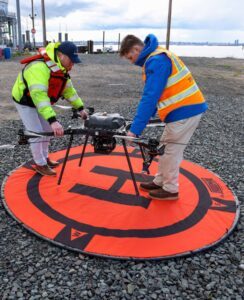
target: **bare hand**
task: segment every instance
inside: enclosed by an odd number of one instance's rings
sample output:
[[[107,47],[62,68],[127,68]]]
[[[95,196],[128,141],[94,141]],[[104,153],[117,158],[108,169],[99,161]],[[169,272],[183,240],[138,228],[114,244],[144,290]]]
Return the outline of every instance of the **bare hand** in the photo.
[[[64,132],[62,125],[57,121],[56,121],[52,123],[51,126],[52,129],[54,133],[54,136],[63,136]]]
[[[130,137],[136,137],[136,135],[130,131],[128,131],[126,135]],[[127,142],[131,147],[133,145],[133,141],[127,141]]]
[[[88,118],[88,114],[84,109],[79,112],[79,113],[82,119],[85,120]]]

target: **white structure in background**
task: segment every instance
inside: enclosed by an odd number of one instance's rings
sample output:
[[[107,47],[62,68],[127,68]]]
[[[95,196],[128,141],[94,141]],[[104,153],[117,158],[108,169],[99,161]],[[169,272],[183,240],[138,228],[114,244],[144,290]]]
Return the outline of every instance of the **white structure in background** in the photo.
[[[108,47],[103,47],[103,52],[105,53],[109,52],[113,52],[113,47],[111,46],[106,46]]]
[[[17,30],[16,26],[17,22],[16,21],[16,17],[15,13],[12,13],[8,11],[8,0],[0,0],[0,45],[14,47],[15,49],[17,42]]]

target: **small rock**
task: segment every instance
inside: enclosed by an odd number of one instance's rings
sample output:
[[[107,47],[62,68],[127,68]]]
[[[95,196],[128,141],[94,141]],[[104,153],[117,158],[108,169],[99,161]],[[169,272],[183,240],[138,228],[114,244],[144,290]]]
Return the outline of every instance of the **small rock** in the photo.
[[[42,294],[42,297],[48,297],[48,294],[45,290]]]
[[[128,284],[127,287],[128,294],[131,294],[129,295],[133,294],[134,291],[136,287],[134,284]]]
[[[187,280],[183,278],[181,281],[181,285],[183,288],[184,289],[188,289],[188,284]]]

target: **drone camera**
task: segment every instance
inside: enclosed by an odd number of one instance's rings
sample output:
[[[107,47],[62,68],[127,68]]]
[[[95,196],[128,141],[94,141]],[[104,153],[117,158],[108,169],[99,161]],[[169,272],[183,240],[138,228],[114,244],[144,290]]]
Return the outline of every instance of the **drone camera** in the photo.
[[[94,147],[94,152],[97,153],[109,154],[110,153],[115,149],[116,145],[116,140],[113,136],[116,131],[125,125],[125,121],[123,117],[120,115],[116,113],[117,114],[99,113],[93,113],[85,122],[85,128],[90,129],[94,129],[95,133],[92,139],[92,144]]]
[[[93,147],[94,145],[94,152],[97,153],[108,154],[112,152],[115,148],[116,146],[116,142],[115,138],[99,136],[100,137],[93,137],[92,142]]]

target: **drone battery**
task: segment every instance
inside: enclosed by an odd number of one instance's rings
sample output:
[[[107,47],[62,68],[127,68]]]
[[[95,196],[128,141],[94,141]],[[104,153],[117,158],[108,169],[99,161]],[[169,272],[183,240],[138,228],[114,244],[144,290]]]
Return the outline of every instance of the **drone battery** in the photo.
[[[99,113],[95,113],[89,117],[89,119],[85,121],[85,126],[86,128],[97,129],[107,129],[109,130],[118,129],[124,125],[125,125],[125,119],[120,114],[116,113],[112,113],[110,114],[98,112]]]

